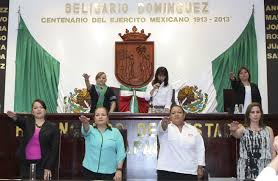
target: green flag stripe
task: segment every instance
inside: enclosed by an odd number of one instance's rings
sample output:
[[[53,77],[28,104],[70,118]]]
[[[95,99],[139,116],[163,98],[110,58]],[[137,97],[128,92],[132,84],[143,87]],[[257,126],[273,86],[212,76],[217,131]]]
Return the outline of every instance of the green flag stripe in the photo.
[[[233,72],[237,73],[238,69],[243,66],[247,66],[250,71],[252,82],[257,83],[258,81],[258,67],[257,48],[257,44],[255,28],[254,17],[254,13],[252,13],[248,23],[244,30],[238,39],[234,42],[232,46],[214,60],[212,62],[212,67],[213,81],[216,92],[217,105],[216,110],[220,112],[224,110],[223,95],[223,90],[231,87],[229,79],[229,72],[233,71]]]
[[[17,41],[16,58],[16,70],[15,89],[15,93],[14,110],[17,112],[30,112],[33,100],[38,98],[44,100],[46,104],[48,112],[56,112],[57,105],[58,89],[60,69],[60,63],[54,58],[43,48],[39,44],[31,35],[22,18],[20,16],[20,21],[18,31]]]

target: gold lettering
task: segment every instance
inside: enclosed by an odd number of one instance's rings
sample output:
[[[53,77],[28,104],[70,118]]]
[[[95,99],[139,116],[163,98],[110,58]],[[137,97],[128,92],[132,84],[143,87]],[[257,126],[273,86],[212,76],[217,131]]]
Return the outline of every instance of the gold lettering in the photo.
[[[211,128],[215,125],[212,123],[205,123],[205,126],[208,127],[207,134],[208,134],[208,138],[211,137]]]
[[[116,12],[116,7],[115,3],[110,3],[110,14],[115,14]]]
[[[59,124],[60,134],[67,134],[68,132],[68,122],[65,122],[64,125],[61,121]]]
[[[107,7],[105,2],[103,5],[102,12],[102,14],[108,14],[108,12]]]
[[[23,134],[23,130],[17,126],[16,127],[16,137],[24,135]]]
[[[138,3],[137,8],[139,14],[147,13],[149,14],[153,13],[158,14],[174,14],[193,13],[198,14],[202,13],[205,14],[209,13],[208,4],[207,0],[203,2],[183,2],[185,3],[180,2],[172,3],[174,2],[164,3],[158,3],[158,2],[143,4],[145,3]]]
[[[0,31],[7,31],[7,27],[5,26],[0,26]]]
[[[192,13],[192,8],[193,10],[192,6],[193,7],[191,2],[189,2],[187,6],[185,8],[185,12],[188,13]]]
[[[214,134],[214,138],[218,137],[216,136],[221,137],[222,136],[219,129],[219,123],[217,123],[215,127]]]
[[[142,3],[138,3],[137,8],[138,14],[143,14],[144,12],[144,4]]]
[[[278,54],[274,53],[267,53],[267,59],[273,60],[274,59],[278,59]]]
[[[155,13],[159,13],[162,12],[162,3],[159,3],[155,2],[154,5],[154,11]]]
[[[147,20],[143,17],[141,18],[139,17],[135,18],[131,17],[127,18],[121,17],[117,17],[119,18],[110,18],[110,22],[113,23],[131,23],[144,22]]]
[[[0,56],[0,60],[5,60],[6,59],[5,54],[1,54]]]
[[[266,15],[265,19],[268,20],[278,20],[278,15]]]
[[[146,124],[144,123],[138,123],[137,126],[137,136],[142,137],[146,135]]]
[[[71,13],[71,4],[70,3],[66,3],[65,6],[65,11],[67,14]]]
[[[0,50],[6,50],[6,47],[3,43],[0,48]]]
[[[6,65],[3,63],[0,64],[0,69],[3,70],[4,70]]]
[[[199,123],[195,123],[194,126],[195,127],[197,128],[199,133],[202,135],[202,129],[201,131],[202,125]]]
[[[100,14],[101,10],[100,4],[96,3],[94,7],[95,11],[95,14]]]
[[[81,5],[81,13],[84,14],[88,14],[88,10],[86,10],[86,8],[83,2]]]
[[[80,7],[79,9],[80,4],[78,3],[73,3],[73,12],[74,14],[78,14],[79,12],[79,11]]]
[[[4,16],[1,16],[0,18],[0,22],[7,22],[8,20],[8,18]]]
[[[8,13],[8,8],[2,7],[0,7],[0,13]]]
[[[128,11],[128,4],[124,3],[122,6],[122,11],[123,13],[127,13]],[[119,9],[120,9],[120,8],[119,7]]]
[[[85,18],[53,18],[43,17],[42,19],[41,17],[41,22],[44,23],[86,23],[88,22],[88,18],[84,17]]]
[[[266,34],[266,39],[278,39],[278,34]]]
[[[199,14],[200,12],[200,3],[199,2],[195,2],[194,1],[193,6],[194,13]]]
[[[202,2],[203,7],[202,12],[204,14],[205,14],[209,13],[208,4],[208,2]]]
[[[125,128],[123,123],[118,123],[114,126],[117,128],[120,130],[126,129]]]
[[[143,147],[143,143],[139,140],[137,140],[133,142],[133,153],[135,154],[140,151]]]
[[[268,50],[278,49],[278,44],[276,43],[269,43],[267,47]]]
[[[91,14],[89,15],[96,14],[103,14],[103,15],[107,14],[126,13],[128,12],[128,4],[126,3],[121,4],[121,3],[116,4],[114,3],[71,3],[66,3],[65,6],[65,12],[68,14],[77,14],[86,15]]]
[[[168,9],[167,13],[169,14],[169,13],[173,14],[174,13],[174,9],[175,5],[174,3],[168,3],[167,7],[168,7],[167,11]]]
[[[178,3],[176,7],[176,10],[177,14],[182,14],[183,12],[183,4],[182,3]]]
[[[1,37],[0,35],[0,41],[6,41],[7,39],[6,35],[2,35]]]
[[[278,24],[270,24],[265,28],[268,30],[277,30],[278,28]]]
[[[188,22],[191,20],[187,17],[173,17],[169,16],[171,17],[150,17],[150,22],[162,23],[167,22]]]
[[[267,5],[266,7],[266,11],[277,11],[278,10],[278,6],[276,5]]]
[[[95,23],[106,23],[106,20],[103,18],[93,18],[91,19],[92,21],[90,22]]]
[[[157,135],[157,123],[149,123],[149,136],[154,137]]]

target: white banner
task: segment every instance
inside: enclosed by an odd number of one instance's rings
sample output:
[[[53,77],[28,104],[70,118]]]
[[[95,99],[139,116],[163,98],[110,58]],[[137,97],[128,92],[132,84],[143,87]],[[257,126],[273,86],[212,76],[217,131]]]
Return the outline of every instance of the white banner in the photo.
[[[61,98],[67,95],[76,88],[84,88],[85,84],[82,76],[85,72],[91,75],[91,82],[94,83],[94,78],[97,72],[103,71],[107,73],[109,86],[119,87],[119,83],[114,75],[115,47],[115,41],[122,41],[117,33],[125,33],[126,28],[130,30],[135,24],[139,30],[144,29],[146,34],[151,33],[149,41],[155,41],[155,67],[164,66],[169,70],[169,82],[176,88],[185,83],[192,86],[196,85],[204,92],[210,94],[206,111],[215,111],[215,93],[212,82],[211,69],[211,62],[232,45],[242,32],[248,22],[254,7],[257,38],[259,67],[259,87],[262,95],[263,107],[267,113],[267,89],[265,84],[266,80],[265,40],[264,27],[264,5],[262,0],[186,0],[182,1],[172,0],[160,0],[156,1],[148,0],[141,1],[137,0],[82,0],[78,1],[68,0],[19,0],[21,1],[10,1],[7,68],[5,104],[5,110],[13,109],[16,43],[19,10],[30,32],[40,45],[44,48],[61,63],[60,92]]]

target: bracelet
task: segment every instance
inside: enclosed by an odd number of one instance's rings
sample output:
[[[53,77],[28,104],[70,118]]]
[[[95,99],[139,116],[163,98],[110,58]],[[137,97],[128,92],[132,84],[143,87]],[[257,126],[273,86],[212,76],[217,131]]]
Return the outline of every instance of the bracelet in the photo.
[[[115,170],[119,171],[122,171],[122,168],[118,168]]]

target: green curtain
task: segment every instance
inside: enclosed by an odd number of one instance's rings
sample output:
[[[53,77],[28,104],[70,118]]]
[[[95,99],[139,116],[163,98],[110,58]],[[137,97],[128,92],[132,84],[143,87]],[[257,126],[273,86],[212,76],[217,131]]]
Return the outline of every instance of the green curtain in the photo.
[[[254,17],[254,13],[252,13],[248,23],[244,30],[238,39],[234,42],[232,46],[214,60],[212,62],[212,67],[213,81],[216,92],[217,105],[216,110],[220,112],[224,110],[223,95],[223,90],[231,87],[229,79],[229,72],[233,71],[237,76],[238,69],[243,66],[246,66],[250,70],[251,78],[251,82],[258,83],[258,67],[257,48],[257,44],[255,28]]]
[[[58,89],[60,69],[60,63],[54,58],[43,48],[39,44],[32,36],[26,26],[21,16],[18,31],[17,41],[16,58],[16,65],[15,88],[15,93],[14,110],[17,112],[31,112],[31,105],[33,101],[38,98],[43,100],[46,104],[48,112],[56,112],[57,105]]]

